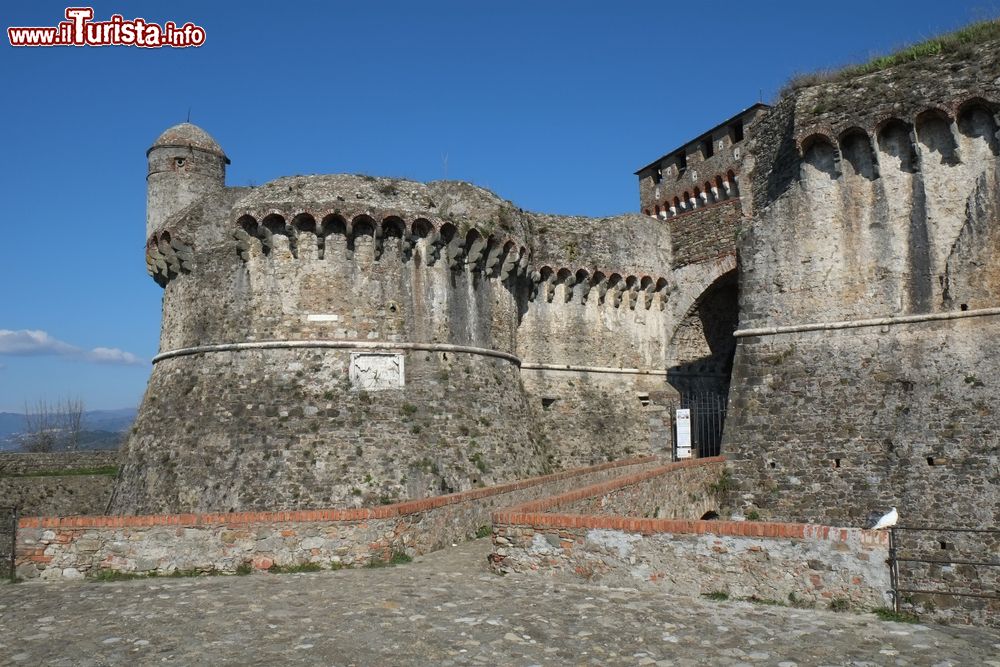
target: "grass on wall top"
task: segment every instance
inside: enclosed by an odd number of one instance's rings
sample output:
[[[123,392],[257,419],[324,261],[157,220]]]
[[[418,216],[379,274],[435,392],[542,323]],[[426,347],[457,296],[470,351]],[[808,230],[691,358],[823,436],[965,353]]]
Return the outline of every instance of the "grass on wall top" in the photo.
[[[806,87],[819,84],[837,82],[880,71],[904,64],[918,61],[930,57],[952,54],[972,56],[977,45],[996,39],[1000,39],[1000,19],[992,19],[974,23],[959,30],[929,39],[903,48],[891,54],[876,57],[862,64],[848,66],[840,69],[826,70],[794,76],[779,93],[780,98]]]

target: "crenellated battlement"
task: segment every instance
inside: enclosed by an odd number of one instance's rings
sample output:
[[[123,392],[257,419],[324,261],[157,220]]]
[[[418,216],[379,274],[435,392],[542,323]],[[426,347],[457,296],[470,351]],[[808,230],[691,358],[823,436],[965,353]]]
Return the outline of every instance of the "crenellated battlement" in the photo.
[[[576,303],[582,306],[587,304],[591,294],[596,294],[598,304],[607,304],[615,309],[623,306],[632,311],[640,304],[644,310],[649,310],[655,303],[660,311],[665,309],[667,298],[674,289],[668,278],[645,275],[633,275],[596,269],[556,267],[545,265],[531,272],[529,276],[532,286],[530,294],[531,300],[542,300],[551,304],[559,292],[561,295],[559,301],[563,303]]]
[[[728,169],[727,171],[706,179],[702,183],[690,185],[684,184],[671,188],[661,201],[657,201],[651,208],[647,206],[643,211],[645,215],[649,215],[664,220],[671,219],[735,199],[739,198],[739,174],[737,169]]]
[[[163,230],[152,235],[147,242],[146,249],[146,265],[148,274],[163,288],[170,280],[184,273],[189,273],[194,269],[195,261],[193,246],[172,237],[169,230]]]
[[[848,176],[857,175],[871,180],[879,177],[881,168],[892,168],[909,173],[919,172],[923,162],[938,153],[941,164],[952,166],[980,158],[986,154],[999,155],[997,130],[1000,125],[1000,103],[975,96],[957,99],[947,104],[928,107],[910,116],[885,113],[873,117],[864,124],[859,124],[856,119],[844,119],[836,125],[825,123],[812,123],[796,129],[794,140],[799,157],[806,163],[813,163],[833,177],[840,178],[845,176],[844,162],[849,163]]]
[[[405,262],[418,258],[430,267],[441,261],[453,270],[466,269],[502,281],[525,274],[530,258],[530,252],[520,239],[504,235],[485,234],[472,227],[463,234],[455,224],[421,216],[406,220],[396,213],[374,217],[370,211],[356,212],[345,209],[313,212],[303,211],[291,215],[274,209],[240,215],[235,221],[236,228],[232,234],[240,257],[245,261],[256,255],[277,259],[310,259],[321,260],[339,257],[352,262],[361,247],[370,247],[372,259],[377,260],[391,252]]]

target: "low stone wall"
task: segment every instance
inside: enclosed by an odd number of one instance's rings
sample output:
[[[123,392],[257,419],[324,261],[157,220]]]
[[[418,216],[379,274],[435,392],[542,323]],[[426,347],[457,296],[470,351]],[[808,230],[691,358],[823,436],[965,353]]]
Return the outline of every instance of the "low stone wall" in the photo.
[[[17,476],[100,468],[119,465],[119,450],[101,450],[93,451],[35,453],[6,452],[0,453],[0,477]]]
[[[561,495],[526,504],[518,508],[523,511],[544,511],[568,514],[613,515],[652,518],[699,518],[711,511],[719,512],[720,502],[719,494],[722,490],[720,483],[725,467],[724,456],[677,462],[613,479],[598,485],[573,490]]]
[[[805,604],[832,603],[865,609],[889,605],[888,533],[804,524],[690,520],[715,507],[715,494],[725,492],[723,477],[723,457],[673,463],[494,512],[492,568],[497,572],[566,571],[612,584],[633,585],[638,581],[652,582],[675,594],[702,594],[723,592],[730,596]]]
[[[105,511],[113,489],[115,476],[108,474],[102,475],[79,475],[0,477],[0,506],[17,506],[21,515],[59,515],[63,516],[100,514]]]
[[[896,545],[900,559],[916,559],[899,561],[898,571],[902,610],[947,623],[986,625],[1000,628],[1000,592],[1000,532],[969,532],[929,527],[920,529],[896,531]]]
[[[26,579],[74,579],[105,570],[149,574],[169,574],[175,571],[233,572],[246,563],[257,569],[313,563],[325,568],[364,565],[403,552],[411,556],[426,553],[472,535],[488,524],[493,510],[657,466],[655,457],[644,457],[580,468],[512,483],[414,501],[369,508],[205,514],[23,518],[20,522],[17,540],[17,575]]]
[[[833,603],[867,609],[891,605],[888,565],[888,534],[858,529],[841,529],[815,525],[717,521],[692,521],[596,516],[500,513],[495,520],[492,566],[496,572],[565,571],[613,585],[634,585],[639,581],[652,583],[672,594],[695,595],[724,592],[731,597],[749,598],[786,603],[827,605]]]
[[[104,513],[109,501],[115,479],[114,472],[119,460],[118,450],[106,451],[57,452],[47,453],[0,453],[0,506],[16,506],[22,515],[75,515]],[[88,471],[100,471],[105,474],[80,474]]]

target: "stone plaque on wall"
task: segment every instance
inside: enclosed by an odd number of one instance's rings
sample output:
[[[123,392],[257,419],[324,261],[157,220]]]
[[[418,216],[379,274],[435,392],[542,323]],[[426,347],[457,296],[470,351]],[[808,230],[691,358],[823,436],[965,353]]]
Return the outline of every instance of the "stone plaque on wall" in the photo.
[[[404,355],[399,353],[365,353],[351,353],[350,379],[352,387],[368,391],[401,388],[405,385],[404,372]]]

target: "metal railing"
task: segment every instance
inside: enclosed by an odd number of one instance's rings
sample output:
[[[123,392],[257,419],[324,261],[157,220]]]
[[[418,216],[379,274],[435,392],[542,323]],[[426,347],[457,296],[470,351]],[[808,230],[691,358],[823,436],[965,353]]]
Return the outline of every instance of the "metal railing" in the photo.
[[[18,520],[18,507],[0,507],[0,579],[6,578],[13,582],[16,578],[15,558],[16,554],[16,539]]]
[[[726,415],[728,395],[724,393],[712,392],[691,392],[681,394],[679,408],[691,410],[691,431],[692,445],[696,449],[698,457],[718,456],[721,452],[722,437]],[[675,450],[676,448],[676,431],[675,433]]]
[[[900,556],[900,532],[950,534],[989,535],[996,536],[996,540],[1000,542],[1000,529],[951,528],[924,526],[894,526],[889,529],[889,551],[890,583],[894,609],[898,614],[903,594],[941,595],[960,598],[964,597],[996,600],[1000,600],[1000,592],[982,592],[967,590],[944,590],[917,588],[905,588],[901,586],[900,563],[914,563],[945,566],[960,565],[975,567],[995,568],[1000,567],[1000,556],[996,556],[991,560],[980,560],[963,557],[956,558],[938,557],[933,558],[909,553]],[[937,541],[944,547],[948,543]],[[986,547],[984,538],[982,546]]]

